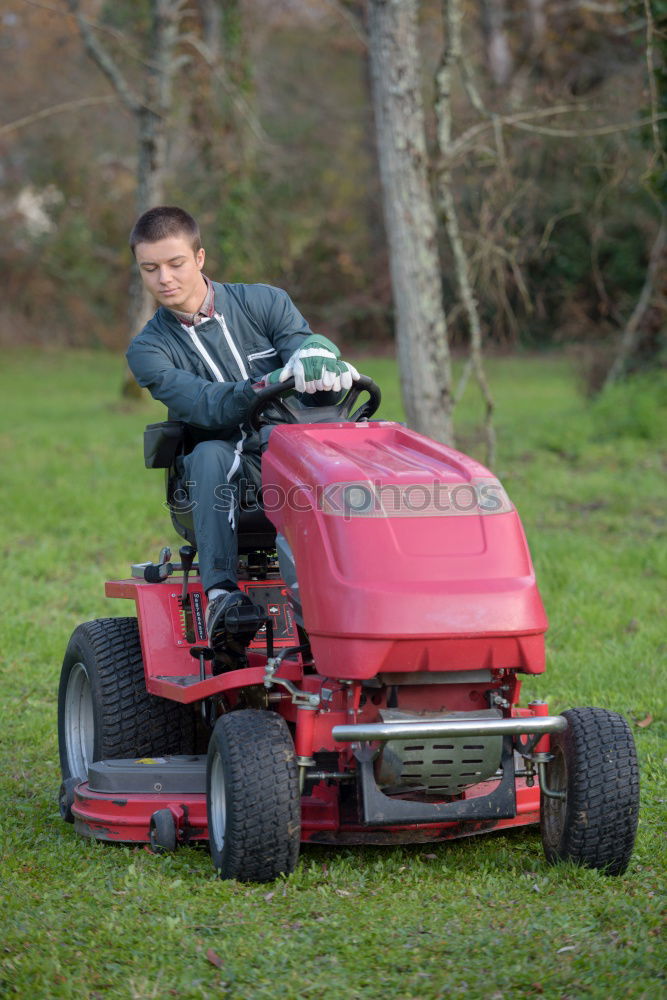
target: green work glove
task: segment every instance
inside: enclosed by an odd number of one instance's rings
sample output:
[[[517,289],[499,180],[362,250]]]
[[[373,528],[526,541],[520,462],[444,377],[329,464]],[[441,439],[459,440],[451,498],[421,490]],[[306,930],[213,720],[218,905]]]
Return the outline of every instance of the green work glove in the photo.
[[[283,369],[279,368],[263,376],[257,384],[261,389],[278,383],[284,381],[281,377]],[[284,394],[283,398],[289,398],[295,396],[296,394],[294,390]]]
[[[320,391],[330,391],[339,392],[343,389],[350,389],[353,381],[359,379],[359,374],[353,366],[340,360],[340,352],[336,345],[322,335],[314,334],[306,338],[300,347],[291,356],[280,374],[279,380],[284,381],[293,375],[295,379],[296,392],[312,394]]]
[[[282,380],[280,378],[283,369],[277,369],[262,377],[260,381],[260,385],[264,387],[275,384]]]

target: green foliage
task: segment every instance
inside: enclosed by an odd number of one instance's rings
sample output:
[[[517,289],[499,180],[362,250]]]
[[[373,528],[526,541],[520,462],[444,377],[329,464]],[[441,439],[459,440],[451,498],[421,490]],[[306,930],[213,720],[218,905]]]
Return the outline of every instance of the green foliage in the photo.
[[[137,408],[118,404],[119,359],[102,352],[8,353],[0,375],[4,418],[0,430],[5,570],[0,584],[3,712],[0,752],[0,893],[3,909],[0,996],[73,1000],[232,997],[239,1000],[339,997],[375,1000],[584,998],[654,1000],[664,988],[663,921],[666,810],[663,600],[667,563],[664,542],[664,438],[647,439],[634,425],[603,434],[618,409],[650,404],[664,415],[659,389],[633,382],[592,406],[581,399],[568,364],[548,356],[491,360],[490,377],[498,401],[500,452],[497,470],[523,517],[550,622],[547,674],[525,679],[523,697],[544,697],[556,711],[575,704],[595,704],[623,712],[633,725],[641,762],[642,802],[637,849],[627,873],[618,880],[568,866],[548,868],[534,828],[429,845],[386,848],[305,848],[295,875],[268,886],[225,884],[214,878],[205,849],[185,848],[170,856],[82,839],[59,819],[55,700],[60,663],[69,634],[81,620],[130,612],[126,602],[105,600],[102,581],[127,575],[129,563],[156,557],[163,543],[178,544],[163,506],[163,477],[142,467],[141,435],[144,424],[163,417],[163,408],[153,403]],[[387,359],[353,359],[384,387],[383,416],[401,417],[395,364]],[[465,396],[462,444],[481,453],[473,418],[476,400]]]

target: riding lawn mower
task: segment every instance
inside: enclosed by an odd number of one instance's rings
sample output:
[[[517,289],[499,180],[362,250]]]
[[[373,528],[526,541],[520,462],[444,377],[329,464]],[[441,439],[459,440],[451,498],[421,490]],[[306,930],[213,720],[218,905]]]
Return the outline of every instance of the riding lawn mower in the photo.
[[[290,380],[259,391],[249,419],[261,436],[262,501],[246,502],[239,521],[239,588],[253,600],[226,623],[227,655],[212,650],[206,630],[206,597],[197,574],[196,541],[183,504],[174,502],[174,457],[187,446],[187,427],[172,421],[147,427],[147,465],[165,468],[173,522],[187,541],[175,562],[165,547],[157,563],[136,564],[129,579],[106,582],[106,596],[134,601],[137,617],[109,617],[79,625],[65,653],[59,692],[60,812],[79,834],[101,840],[148,844],[157,852],[205,841],[220,877],[260,883],[294,871],[302,842],[333,845],[427,843],[539,823],[547,861],[564,859],[613,874],[623,873],[632,854],[638,818],[638,770],[632,733],[622,715],[586,706],[551,716],[543,700],[519,706],[522,678],[544,672],[546,619],[521,522],[501,483],[481,464],[396,422],[370,419],[379,407],[380,389],[364,375],[336,406],[301,408]],[[354,410],[361,392],[369,398]]]

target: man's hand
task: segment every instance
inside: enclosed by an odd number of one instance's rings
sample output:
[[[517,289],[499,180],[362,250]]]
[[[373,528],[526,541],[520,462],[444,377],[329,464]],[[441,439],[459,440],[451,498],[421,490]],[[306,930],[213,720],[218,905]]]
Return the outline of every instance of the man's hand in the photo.
[[[260,392],[264,389],[271,385],[275,385],[281,381],[280,375],[281,376],[283,369],[279,368],[261,377],[259,381],[253,384],[253,388],[256,393]],[[283,398],[287,398],[294,397],[296,394],[295,389],[283,394]]]
[[[359,378],[359,374],[353,366],[340,360],[340,351],[331,341],[321,335],[315,334],[308,337],[292,355],[280,373],[279,381],[285,381],[293,375],[295,379],[295,388],[298,393],[313,393],[321,391],[331,391],[338,392],[352,388],[352,382]],[[273,379],[273,371],[267,378]]]

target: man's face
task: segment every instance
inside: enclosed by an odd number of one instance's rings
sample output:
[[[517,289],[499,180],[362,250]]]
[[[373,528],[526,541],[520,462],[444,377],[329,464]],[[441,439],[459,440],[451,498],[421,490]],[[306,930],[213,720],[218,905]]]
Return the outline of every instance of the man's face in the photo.
[[[206,294],[206,288],[201,272],[206,254],[202,248],[195,254],[188,238],[184,236],[173,236],[152,243],[144,242],[138,243],[135,248],[135,256],[144,286],[162,306],[180,311],[193,313],[199,308]]]

